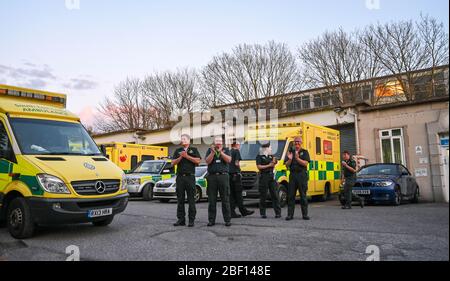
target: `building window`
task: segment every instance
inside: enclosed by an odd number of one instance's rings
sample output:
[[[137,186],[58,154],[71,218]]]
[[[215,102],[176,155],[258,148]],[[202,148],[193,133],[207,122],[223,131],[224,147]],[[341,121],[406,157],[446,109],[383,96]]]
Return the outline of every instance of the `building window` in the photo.
[[[288,112],[300,111],[301,110],[309,109],[311,108],[310,103],[310,97],[309,95],[305,95],[305,96],[298,97],[291,99],[287,101],[287,108]]]
[[[315,94],[313,98],[314,106],[316,108],[322,107],[322,99],[321,94]]]
[[[361,92],[361,100],[363,101],[370,100],[368,101],[372,100],[372,96],[373,92],[372,87],[371,85],[366,85],[362,87]]]
[[[335,92],[331,93],[329,92],[325,92],[327,93],[315,94],[313,97],[314,107],[317,108],[329,106],[333,104],[333,97],[334,97],[338,94]]]
[[[404,142],[403,133],[403,129],[399,128],[397,129],[384,130],[380,131],[381,153],[381,158],[383,163],[396,163],[405,165]]]

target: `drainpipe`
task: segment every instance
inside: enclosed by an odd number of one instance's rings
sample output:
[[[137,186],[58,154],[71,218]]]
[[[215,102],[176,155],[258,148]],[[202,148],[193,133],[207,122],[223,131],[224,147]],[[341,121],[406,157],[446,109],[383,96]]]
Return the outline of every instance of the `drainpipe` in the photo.
[[[358,114],[357,113],[349,112],[348,113],[354,117],[355,129],[356,145],[357,155],[361,155],[360,147],[359,130]]]

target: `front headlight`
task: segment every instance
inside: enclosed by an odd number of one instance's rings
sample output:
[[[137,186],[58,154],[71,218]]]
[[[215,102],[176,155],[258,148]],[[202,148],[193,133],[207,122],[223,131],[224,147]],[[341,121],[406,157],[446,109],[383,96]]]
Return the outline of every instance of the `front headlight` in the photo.
[[[125,174],[123,174],[122,177],[121,186],[122,190],[127,190],[127,185],[128,185],[127,181],[130,179],[127,179]]]
[[[375,184],[374,185],[378,187],[386,187],[391,185],[394,183],[391,181],[381,181],[379,182],[375,182]]]
[[[127,178],[126,181],[127,184],[130,185],[139,185],[140,183],[140,179],[138,178]]]
[[[45,174],[37,174],[36,177],[41,186],[45,191],[49,193],[62,194],[69,194],[71,193],[66,185],[62,180],[57,177],[51,175]]]

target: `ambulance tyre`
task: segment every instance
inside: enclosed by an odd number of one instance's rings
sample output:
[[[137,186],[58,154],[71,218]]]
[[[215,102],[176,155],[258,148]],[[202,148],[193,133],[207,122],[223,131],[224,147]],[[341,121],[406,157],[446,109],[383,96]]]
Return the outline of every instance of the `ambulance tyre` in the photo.
[[[326,183],[324,191],[324,194],[320,196],[318,196],[319,201],[322,202],[328,201],[331,197],[330,183]]]
[[[111,224],[114,218],[114,216],[109,216],[108,218],[96,221],[93,221],[92,224],[97,227],[103,227],[107,226]]]
[[[153,200],[153,185],[149,183],[145,185],[142,192],[142,196],[144,201],[149,201]]]
[[[279,188],[278,192],[279,200],[280,207],[283,208],[287,206],[287,197],[288,193],[287,188],[285,184],[279,184]]]
[[[10,202],[7,209],[7,226],[11,236],[17,239],[24,239],[32,237],[34,232],[35,226],[31,213],[30,209],[25,199],[21,197],[17,197]]]

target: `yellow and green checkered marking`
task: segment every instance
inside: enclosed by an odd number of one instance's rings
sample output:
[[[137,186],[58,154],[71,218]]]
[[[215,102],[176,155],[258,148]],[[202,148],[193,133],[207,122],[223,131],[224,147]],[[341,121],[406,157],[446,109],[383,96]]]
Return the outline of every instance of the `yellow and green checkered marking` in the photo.
[[[8,183],[16,180],[20,181],[26,185],[30,190],[30,192],[34,195],[40,196],[44,194],[43,190],[40,186],[35,176],[25,175],[16,170],[20,167],[15,164],[5,160],[0,160],[0,178],[8,180],[3,183]],[[11,178],[10,174],[15,173],[21,174],[16,178]],[[4,186],[0,185],[0,191],[5,188],[7,184]]]
[[[308,169],[309,173],[309,176],[310,180],[329,180],[327,181],[335,180],[339,180],[341,177],[341,169],[340,164],[336,162],[320,161],[311,161]]]

